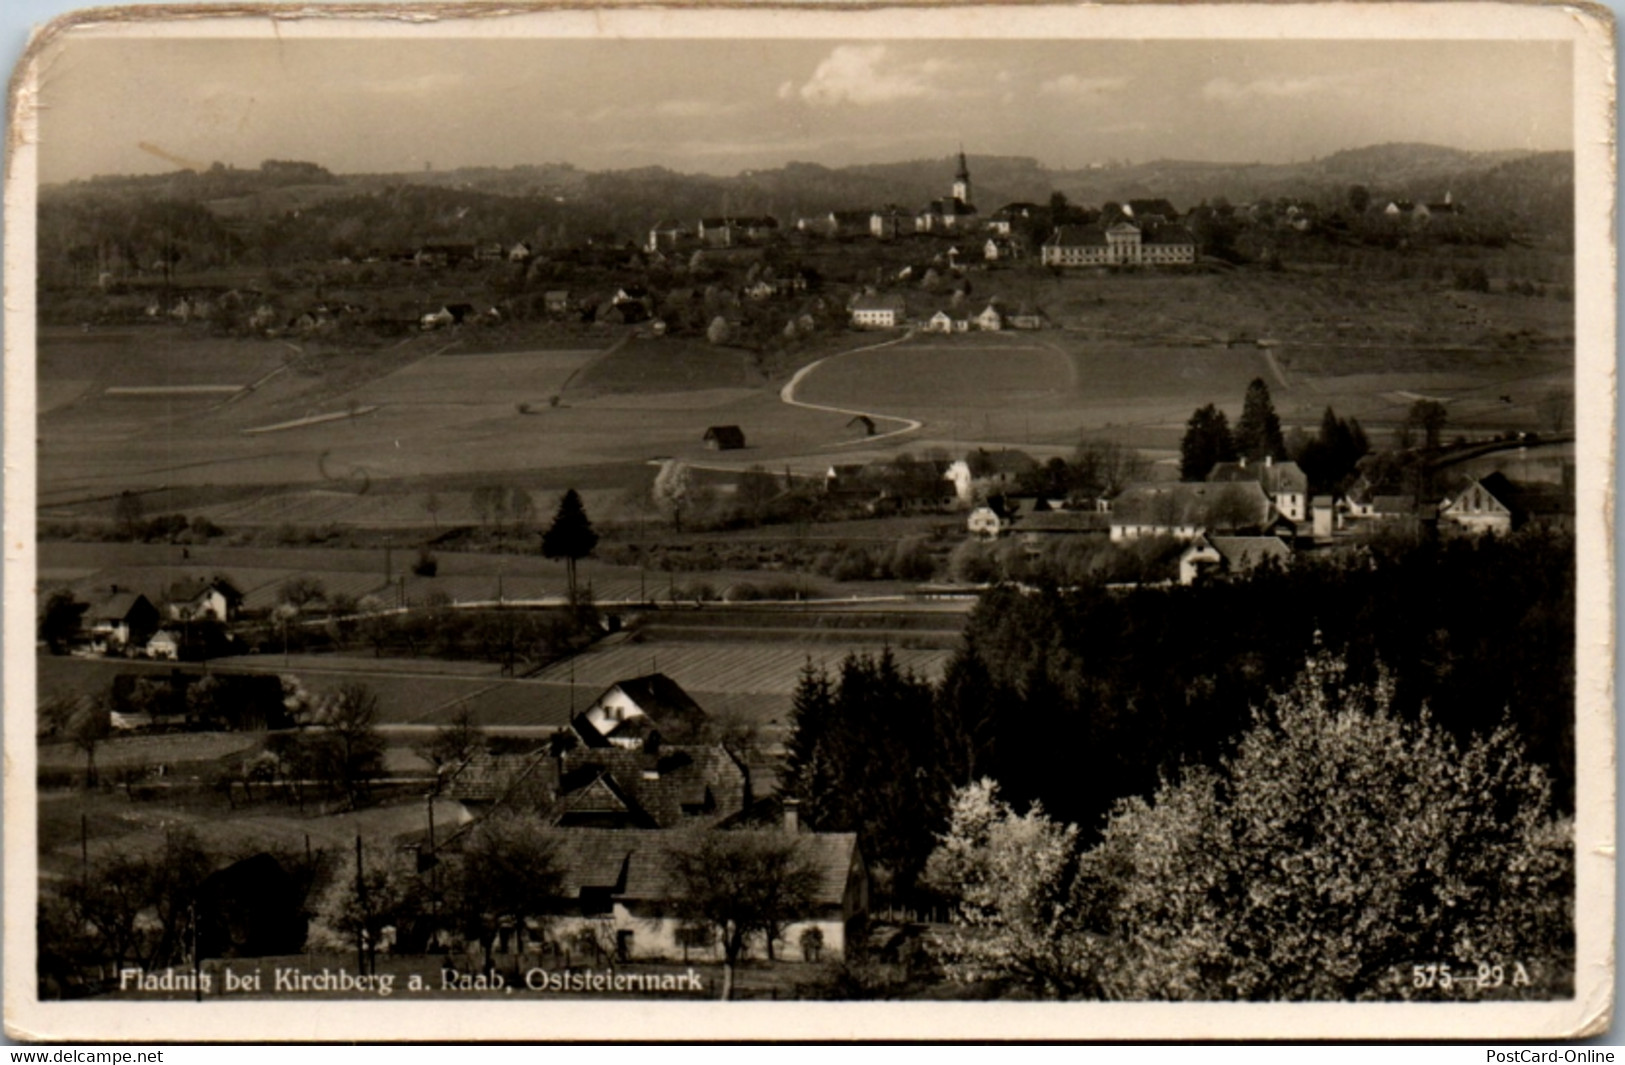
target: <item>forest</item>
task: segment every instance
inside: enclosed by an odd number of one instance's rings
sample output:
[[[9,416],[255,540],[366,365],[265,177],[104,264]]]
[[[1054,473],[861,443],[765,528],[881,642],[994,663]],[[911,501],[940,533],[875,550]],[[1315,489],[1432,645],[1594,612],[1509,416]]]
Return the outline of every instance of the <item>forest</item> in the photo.
[[[1350,685],[1380,686],[1396,720],[1427,724],[1460,744],[1503,728],[1551,781],[1551,805],[1560,816],[1574,809],[1575,559],[1571,535],[1531,526],[1506,538],[1376,541],[1343,555],[1260,569],[1244,580],[1126,591],[1093,584],[1074,588],[999,586],[984,594],[940,686],[907,674],[887,655],[850,657],[834,675],[809,666],[796,694],[782,794],[801,800],[807,819],[821,831],[858,831],[882,896],[926,906],[934,896],[919,877],[946,826],[955,791],[985,778],[1019,811],[1038,805],[1059,823],[1074,824],[1084,845],[1097,842],[1116,803],[1149,795],[1184,767],[1216,766],[1232,753],[1257,712],[1320,652],[1337,655]]]

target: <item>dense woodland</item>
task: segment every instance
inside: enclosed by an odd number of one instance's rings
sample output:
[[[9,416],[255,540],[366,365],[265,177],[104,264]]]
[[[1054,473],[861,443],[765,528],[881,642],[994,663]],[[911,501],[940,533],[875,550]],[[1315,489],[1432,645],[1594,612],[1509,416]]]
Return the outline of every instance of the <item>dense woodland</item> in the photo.
[[[899,671],[888,655],[850,658],[834,677],[810,668],[796,696],[784,793],[801,799],[810,820],[823,830],[859,830],[871,861],[890,872],[892,897],[918,901],[918,875],[945,827],[952,791],[986,776],[1020,809],[1037,801],[1057,821],[1077,825],[1085,841],[1095,840],[1115,802],[1147,794],[1183,764],[1214,764],[1229,752],[1270,693],[1287,687],[1318,647],[1341,656],[1353,685],[1392,681],[1392,713],[1405,720],[1429,719],[1461,741],[1508,724],[1532,761],[1549,771],[1558,812],[1573,805],[1574,550],[1567,535],[1531,528],[1508,537],[1440,542],[1378,542],[1339,558],[1259,571],[1248,580],[1123,592],[1096,586],[1073,590],[998,588],[986,594],[969,621],[964,644],[939,687]]]

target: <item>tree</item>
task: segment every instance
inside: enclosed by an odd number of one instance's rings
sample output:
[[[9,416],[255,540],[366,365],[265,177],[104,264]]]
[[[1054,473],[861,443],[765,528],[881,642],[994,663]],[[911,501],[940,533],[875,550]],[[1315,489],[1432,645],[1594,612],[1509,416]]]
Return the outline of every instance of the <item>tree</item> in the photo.
[[[713,345],[719,346],[727,343],[731,335],[731,328],[727,320],[721,316],[716,316],[711,322],[707,329],[707,340]]]
[[[1216,463],[1234,460],[1236,450],[1225,415],[1211,403],[1196,410],[1187,423],[1187,429],[1181,443],[1180,478],[1186,481],[1203,481]]]
[[[307,576],[298,576],[285,581],[279,588],[278,594],[281,602],[289,604],[302,611],[307,605],[324,600],[326,595],[324,583],[318,578]]]
[[[57,717],[51,727],[86,755],[85,787],[94,788],[98,782],[98,774],[94,758],[97,749],[112,733],[110,708],[105,698],[93,697],[78,697],[55,702],[41,708]]]
[[[1392,711],[1393,685],[1380,671],[1374,685],[1349,684],[1344,660],[1317,648],[1295,680],[1258,710],[1234,751],[1211,766],[1192,765],[1157,788],[1151,799],[1131,798],[1118,803],[1098,844],[1071,860],[1035,861],[1027,851],[1033,885],[975,878],[977,869],[1005,870],[997,845],[1025,839],[1051,842],[1042,855],[1064,851],[1054,824],[1025,824],[998,807],[966,822],[976,831],[951,832],[935,859],[945,878],[967,877],[957,919],[984,932],[979,961],[1017,980],[1032,973],[1030,943],[1054,940],[1062,973],[1091,973],[1098,985],[1077,993],[1125,999],[1354,1000],[1438,996],[1413,982],[1417,963],[1443,963],[1470,975],[1501,965],[1505,985],[1471,984],[1471,994],[1549,997],[1566,993],[1572,976],[1573,826],[1551,814],[1549,781],[1505,725],[1460,743],[1427,716],[1409,722]],[[1024,902],[1065,899],[1061,924],[1049,920],[1055,910]],[[994,923],[978,886],[993,882]],[[1520,962],[1529,986],[1517,984]]]
[[[1235,450],[1241,456],[1251,460],[1270,458],[1280,459],[1285,457],[1285,445],[1279,419],[1275,412],[1268,387],[1262,378],[1255,378],[1247,388],[1241,416],[1237,422],[1233,436]]]
[[[544,534],[542,541],[542,554],[550,560],[565,559],[569,596],[573,603],[576,596],[576,562],[591,555],[599,540],[577,491],[572,487],[564,493],[552,522]]]
[[[119,493],[115,501],[114,513],[115,521],[123,534],[128,538],[136,538],[139,533],[142,520],[144,516],[144,505],[140,496],[133,492],[126,490]]]
[[[1371,196],[1367,187],[1361,184],[1353,184],[1347,189],[1346,200],[1347,204],[1352,213],[1357,216],[1363,215],[1371,203]]]
[[[948,942],[948,962],[965,971],[1001,973],[1048,997],[1070,997],[1095,991],[1099,985],[1072,941],[1083,932],[1065,889],[1068,869],[1076,860],[1078,828],[1049,821],[1040,803],[1034,803],[1026,815],[1019,815],[998,796],[998,784],[986,778],[958,790],[953,797],[948,828],[925,867],[925,883],[955,901],[953,918],[955,933]]]
[[[722,942],[724,958],[723,1001],[732,998],[735,967],[753,936],[771,940],[795,917],[807,912],[813,901],[820,874],[803,853],[797,837],[776,832],[701,832],[670,848],[676,914],[683,920],[708,927]]]
[[[440,498],[437,493],[432,490],[425,495],[423,503],[424,510],[431,516],[436,533],[438,533],[438,517],[442,504]]]
[[[320,723],[325,727],[319,738],[318,757],[322,776],[330,786],[344,795],[352,809],[358,805],[383,767],[384,741],[377,727],[378,699],[370,687],[361,682],[347,682],[340,687],[320,718]]]
[[[332,952],[356,951],[366,967],[376,970],[376,953],[387,928],[405,925],[423,912],[422,884],[411,852],[400,847],[379,845],[368,842],[328,863],[326,883],[316,895],[307,943],[310,949]]]
[[[691,471],[687,464],[677,460],[667,460],[662,465],[653,483],[652,496],[655,505],[672,523],[674,531],[681,531],[683,514],[691,508],[695,501],[695,489]]]
[[[436,730],[429,738],[414,744],[411,750],[429,765],[434,775],[434,791],[437,795],[443,787],[449,774],[461,767],[486,746],[486,735],[474,722],[471,711],[465,706],[458,709],[450,722]]]
[[[1113,498],[1126,484],[1146,479],[1151,465],[1139,451],[1125,447],[1113,441],[1085,440],[1078,444],[1071,459],[1073,490],[1100,498]]]
[[[39,628],[39,635],[54,656],[65,653],[70,643],[80,630],[84,605],[77,602],[73,592],[66,588],[60,588],[51,592],[47,598]]]
[[[1407,417],[1407,425],[1422,430],[1424,438],[1424,447],[1431,451],[1440,447],[1442,434],[1448,417],[1447,411],[1443,404],[1433,400],[1421,399],[1414,402],[1410,408]]]
[[[562,883],[562,868],[554,845],[541,818],[504,808],[481,821],[463,845],[461,872],[457,885],[457,899],[469,929],[483,948],[485,970],[492,970],[494,944],[503,929],[512,929],[517,946],[533,923],[546,920],[550,901],[558,896]]]

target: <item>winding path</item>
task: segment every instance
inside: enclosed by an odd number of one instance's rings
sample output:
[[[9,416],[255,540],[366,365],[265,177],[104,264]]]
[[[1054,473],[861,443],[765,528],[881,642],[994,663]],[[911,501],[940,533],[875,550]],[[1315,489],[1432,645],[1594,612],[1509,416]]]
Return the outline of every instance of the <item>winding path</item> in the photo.
[[[845,356],[881,349],[904,342],[913,336],[913,331],[909,330],[899,337],[879,343],[830,355],[816,360],[799,369],[780,390],[780,398],[785,404],[808,409],[847,415],[854,417],[863,416],[871,419],[902,423],[902,427],[879,434],[841,442],[828,446],[843,447],[861,444],[868,444],[917,431],[923,426],[923,421],[873,412],[804,402],[795,398],[795,391],[807,375],[826,362]]]

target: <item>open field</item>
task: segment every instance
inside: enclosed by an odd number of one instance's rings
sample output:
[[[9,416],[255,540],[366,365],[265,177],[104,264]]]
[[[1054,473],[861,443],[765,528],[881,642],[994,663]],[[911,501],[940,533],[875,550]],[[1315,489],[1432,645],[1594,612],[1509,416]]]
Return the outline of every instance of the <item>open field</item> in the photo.
[[[559,683],[573,675],[576,683],[597,691],[622,678],[663,671],[689,691],[732,691],[745,694],[788,695],[794,691],[802,670],[809,664],[835,669],[852,650],[880,654],[878,643],[862,643],[849,639],[843,641],[786,643],[704,641],[695,643],[655,640],[592,649],[542,671],[538,679]],[[952,655],[952,651],[893,649],[899,666],[937,680]]]
[[[1417,259],[1395,274],[1301,262],[1279,272],[1221,267],[1188,272],[1078,273],[1057,278],[1038,271],[995,271],[978,281],[979,292],[1042,305],[1057,328],[1035,333],[916,338],[872,352],[838,353],[875,344],[876,334],[831,334],[815,350],[830,357],[801,381],[800,400],[922,421],[920,429],[874,443],[855,435],[845,414],[785,406],[750,353],[689,338],[577,337],[570,347],[503,333],[513,349],[469,355],[482,333],[421,335],[374,351],[335,352],[300,343],[213,339],[166,324],[105,334],[52,330],[40,349],[40,476],[42,513],[52,518],[107,518],[120,490],[149,491],[148,511],[200,513],[227,527],[340,524],[413,530],[473,522],[468,492],[483,483],[514,483],[542,492],[585,487],[594,517],[634,521],[650,516],[644,498],[655,460],[674,457],[725,475],[754,466],[817,477],[828,464],[983,447],[1023,447],[1042,457],[1066,453],[1082,435],[1117,440],[1162,460],[1173,456],[1190,410],[1212,401],[1235,418],[1248,380],[1264,377],[1285,425],[1313,428],[1328,404],[1380,434],[1401,419],[1417,395],[1446,403],[1450,432],[1556,431],[1571,419],[1573,304],[1555,298],[1458,291],[1437,278],[1441,265]],[[749,445],[741,451],[709,452],[700,440],[709,425],[740,424]],[[105,394],[105,388],[255,385],[245,393]],[[1508,254],[1483,260],[1493,276],[1541,276],[1546,266]],[[351,406],[378,408],[365,417],[301,423]],[[242,430],[291,422],[296,427],[256,437]],[[423,506],[431,489],[442,506],[433,516]]]

